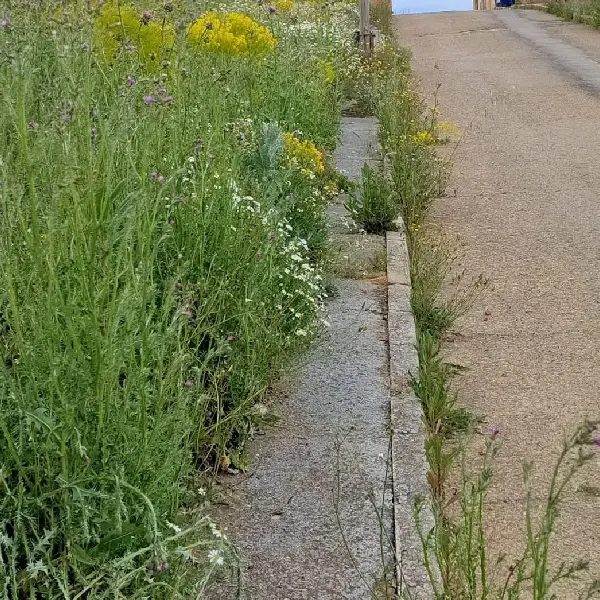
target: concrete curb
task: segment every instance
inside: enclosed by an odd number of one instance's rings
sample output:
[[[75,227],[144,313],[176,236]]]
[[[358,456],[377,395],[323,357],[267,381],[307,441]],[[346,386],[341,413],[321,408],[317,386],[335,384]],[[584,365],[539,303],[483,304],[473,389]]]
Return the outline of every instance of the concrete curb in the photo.
[[[420,403],[409,385],[409,374],[416,374],[418,369],[415,325],[410,303],[411,286],[409,260],[403,223],[400,222],[399,231],[389,231],[386,235],[388,291],[388,325],[390,380],[390,414],[392,437],[392,466],[394,521],[396,556],[396,574],[400,598],[405,591],[410,599],[429,600],[433,598],[433,590],[425,564],[421,539],[415,519],[415,504],[420,497],[425,501],[419,513],[420,526],[424,534],[428,534],[433,525],[433,517],[430,504],[431,495],[427,479],[428,468],[425,453],[425,434]]]
[[[428,572],[424,565],[423,549],[414,514],[416,499],[423,498],[425,502],[419,515],[423,532],[427,535],[434,524],[429,501],[431,497],[427,477],[428,467],[425,455],[425,432],[420,404],[409,384],[409,373],[416,374],[418,369],[415,326],[410,301],[411,286],[409,260],[402,219],[397,222],[398,231],[386,232],[388,329],[389,357],[389,381],[393,515],[393,531],[396,556],[396,577],[400,599],[433,600],[433,593]],[[344,149],[343,154],[336,157],[336,167],[356,182],[360,182],[362,167],[366,161],[376,166],[382,163],[387,170],[386,160],[377,141],[378,120],[372,118],[342,118],[340,149]]]

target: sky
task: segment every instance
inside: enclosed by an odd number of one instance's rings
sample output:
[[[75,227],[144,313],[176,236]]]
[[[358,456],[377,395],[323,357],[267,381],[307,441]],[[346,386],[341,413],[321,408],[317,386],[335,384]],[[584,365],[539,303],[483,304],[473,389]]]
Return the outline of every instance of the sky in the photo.
[[[438,11],[468,10],[472,10],[473,4],[473,0],[392,0],[394,13],[398,14],[409,13],[440,12]]]

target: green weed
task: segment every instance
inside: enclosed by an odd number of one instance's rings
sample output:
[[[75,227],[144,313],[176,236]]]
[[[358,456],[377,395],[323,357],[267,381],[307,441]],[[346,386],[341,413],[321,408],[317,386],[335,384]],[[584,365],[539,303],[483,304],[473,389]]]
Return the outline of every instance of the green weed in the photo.
[[[415,225],[407,239],[411,259],[411,280],[413,284],[411,298],[411,304],[419,332],[427,332],[440,340],[451,328],[455,321],[467,312],[478,296],[488,285],[488,280],[481,275],[474,279],[468,279],[464,270],[457,272],[454,266],[460,254],[460,248],[458,242],[450,240],[430,225],[421,228]]]
[[[358,192],[350,193],[346,207],[354,221],[368,233],[382,234],[386,231],[395,229],[394,221],[399,215],[399,207],[397,202],[384,174],[375,170],[366,163],[362,169],[362,189]]]
[[[386,0],[373,2],[371,5],[371,19],[374,25],[386,36],[392,36],[392,21],[393,15],[392,2]]]
[[[498,431],[492,428],[486,439],[486,448],[482,465],[474,477],[463,463],[462,480],[457,511],[439,501],[436,506],[436,526],[430,531],[420,530],[424,551],[437,556],[439,571],[430,570],[436,598],[463,600],[514,600],[524,597],[546,600],[558,597],[554,591],[557,585],[567,581],[580,588],[580,597],[589,599],[600,595],[600,580],[582,582],[581,577],[588,569],[587,562],[575,559],[551,568],[551,540],[556,527],[560,506],[564,503],[568,483],[597,453],[593,450],[597,444],[593,436],[598,424],[587,422],[578,427],[566,438],[554,468],[545,501],[538,514],[533,508],[532,465],[524,465],[524,483],[527,491],[525,518],[526,542],[523,554],[508,566],[502,556],[491,562],[486,549],[485,500],[493,474],[493,463],[498,450]],[[505,567],[505,576],[500,576],[501,567]]]

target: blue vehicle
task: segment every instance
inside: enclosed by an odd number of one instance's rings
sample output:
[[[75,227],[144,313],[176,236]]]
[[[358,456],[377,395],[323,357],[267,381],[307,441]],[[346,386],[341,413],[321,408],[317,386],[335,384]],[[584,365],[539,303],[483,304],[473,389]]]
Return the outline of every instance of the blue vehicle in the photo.
[[[515,4],[515,0],[496,0],[496,7],[510,7],[514,5]]]

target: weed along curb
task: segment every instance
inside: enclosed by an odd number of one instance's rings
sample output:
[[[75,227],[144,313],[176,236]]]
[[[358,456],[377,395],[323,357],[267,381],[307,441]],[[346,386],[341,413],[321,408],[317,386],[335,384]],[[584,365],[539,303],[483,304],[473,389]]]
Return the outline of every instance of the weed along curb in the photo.
[[[388,327],[390,382],[390,407],[394,520],[397,579],[399,591],[407,587],[411,597],[423,599],[433,598],[428,572],[425,567],[421,540],[414,516],[415,504],[419,498],[429,498],[430,490],[427,481],[427,464],[424,451],[425,445],[425,434],[421,413],[421,406],[409,384],[409,374],[418,372],[415,325],[410,303],[411,293],[409,259],[402,224],[397,231],[386,232],[388,295]],[[426,505],[420,515],[421,527],[428,532],[434,522]]]

